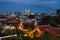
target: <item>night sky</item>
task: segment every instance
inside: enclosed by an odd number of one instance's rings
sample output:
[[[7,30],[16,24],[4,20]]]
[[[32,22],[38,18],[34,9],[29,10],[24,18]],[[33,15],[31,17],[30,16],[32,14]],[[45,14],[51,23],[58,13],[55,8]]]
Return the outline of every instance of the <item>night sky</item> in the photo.
[[[33,12],[54,12],[58,9],[60,9],[60,0],[0,0],[0,12],[8,12],[6,11],[11,12],[15,12],[16,11],[21,12],[25,10],[26,9],[28,9],[32,11]]]

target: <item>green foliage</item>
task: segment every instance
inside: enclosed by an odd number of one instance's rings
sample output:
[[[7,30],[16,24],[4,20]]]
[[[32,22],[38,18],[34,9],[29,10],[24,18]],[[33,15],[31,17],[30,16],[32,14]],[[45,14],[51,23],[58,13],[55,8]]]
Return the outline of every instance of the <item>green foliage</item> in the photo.
[[[57,27],[57,23],[54,21],[50,21],[50,26],[55,27]]]
[[[27,17],[31,18],[35,18],[35,15],[30,15]]]
[[[2,32],[3,28],[1,26],[0,28],[0,36],[2,36]]]
[[[55,21],[58,23],[56,24],[60,24],[60,15],[58,15],[55,19]]]
[[[36,37],[36,32],[34,32],[35,37],[33,38],[27,37],[29,36],[24,36],[25,33],[23,31],[19,30],[18,32],[19,32],[21,36],[18,36],[18,40],[60,40],[60,38],[57,37],[48,33],[49,32],[45,32],[40,35],[40,37]],[[16,36],[15,38],[8,38],[5,40],[17,40]]]
[[[10,30],[12,29],[8,29],[4,30],[5,32],[3,34],[4,36],[16,34],[16,30],[14,29]]]
[[[60,40],[60,38],[57,37],[48,33],[49,32],[45,32],[44,35],[39,39],[44,40]]]
[[[51,20],[51,16],[46,16],[42,18],[42,24],[44,25],[49,24],[50,20]]]
[[[25,24],[23,25],[25,29],[31,29],[29,28],[34,29],[34,25],[29,24]]]
[[[42,33],[40,37],[36,37],[36,36],[33,38],[31,38],[27,36],[25,37],[23,34],[22,37],[23,35],[22,39],[25,40],[60,40],[60,38],[57,37],[48,33],[49,32],[44,32],[46,33]],[[36,35],[35,33],[34,35]],[[20,37],[19,36],[19,38],[20,38]]]

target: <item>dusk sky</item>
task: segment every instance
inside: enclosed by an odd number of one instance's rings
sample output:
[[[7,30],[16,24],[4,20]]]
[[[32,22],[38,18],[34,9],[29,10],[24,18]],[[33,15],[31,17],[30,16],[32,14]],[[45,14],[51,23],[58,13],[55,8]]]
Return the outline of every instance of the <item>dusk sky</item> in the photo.
[[[58,9],[60,9],[60,0],[0,0],[0,12],[8,12],[6,11],[11,12],[19,11],[20,12],[26,10],[24,9],[28,9],[32,11],[33,12],[54,12]]]

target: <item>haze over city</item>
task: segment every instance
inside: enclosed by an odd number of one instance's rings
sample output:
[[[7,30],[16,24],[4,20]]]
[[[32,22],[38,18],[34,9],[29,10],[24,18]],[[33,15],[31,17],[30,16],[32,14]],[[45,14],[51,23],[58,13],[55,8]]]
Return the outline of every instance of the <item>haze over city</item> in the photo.
[[[32,11],[33,12],[54,12],[58,9],[60,9],[60,0],[0,0],[0,12],[8,12],[6,11],[11,12],[15,12],[16,11],[21,12],[25,10],[26,9],[28,9]]]

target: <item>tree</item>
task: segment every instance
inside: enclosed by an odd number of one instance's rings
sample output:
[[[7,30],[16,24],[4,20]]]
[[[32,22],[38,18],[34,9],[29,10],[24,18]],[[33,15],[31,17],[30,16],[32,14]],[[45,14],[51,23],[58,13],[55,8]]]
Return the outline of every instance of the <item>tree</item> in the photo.
[[[48,25],[51,19],[51,16],[46,16],[42,18],[42,24],[46,25],[47,23]]]
[[[50,21],[50,26],[55,27],[57,27],[57,23],[54,21]]]
[[[45,31],[45,32],[42,37],[39,38],[42,40],[60,40],[60,38],[57,37],[53,35],[48,33],[48,32]]]
[[[2,32],[3,28],[1,26],[0,28],[0,38],[2,36]]]
[[[27,17],[31,18],[35,18],[35,15],[30,15]]]
[[[60,15],[58,15],[55,20],[57,23],[58,24],[60,24]]]

